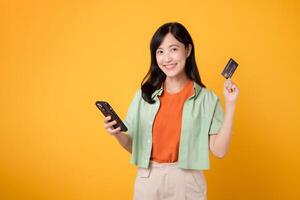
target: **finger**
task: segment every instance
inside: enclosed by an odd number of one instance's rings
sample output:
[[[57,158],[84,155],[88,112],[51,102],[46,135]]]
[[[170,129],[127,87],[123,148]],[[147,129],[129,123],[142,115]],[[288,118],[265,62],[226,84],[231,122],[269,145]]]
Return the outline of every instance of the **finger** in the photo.
[[[110,121],[111,120],[111,116],[107,116],[106,118],[105,116],[104,122],[106,123]]]
[[[231,86],[232,84],[232,82],[231,81],[227,79],[224,84],[224,85],[226,88]]]
[[[115,129],[112,129],[111,132],[112,134],[116,134],[116,133],[120,132],[121,128],[119,127]]]
[[[237,85],[234,83],[232,83],[231,86],[233,88],[237,88]]]
[[[226,82],[234,84],[234,83],[231,78],[227,78],[229,79],[226,79]]]
[[[230,90],[230,89],[232,86],[232,84],[231,83],[227,83],[225,86],[225,89]]]
[[[230,88],[227,88],[226,91],[226,93],[230,93],[234,91]]]
[[[232,87],[235,92],[239,92],[239,88],[235,85],[232,86],[234,87]]]
[[[233,92],[233,88],[232,85],[227,85],[229,86],[226,86],[224,90],[226,90],[223,92],[229,93]]]
[[[108,131],[110,134],[114,135],[118,133],[119,131],[120,133],[121,128],[119,127],[115,129],[113,128],[109,128]]]
[[[114,128],[113,130],[113,128],[109,128],[107,129],[108,133],[112,135],[113,133]]]
[[[231,82],[230,84],[226,85],[226,89],[227,87],[228,89],[232,87],[232,86]]]
[[[110,122],[105,124],[104,126],[106,129],[111,127],[116,124],[118,123],[114,120],[115,121]]]
[[[237,87],[234,83],[231,87],[232,89],[236,89]]]
[[[106,123],[104,126],[106,129],[111,127],[116,124],[118,123],[114,120],[114,121]]]
[[[233,83],[232,82],[230,78],[228,78],[227,80],[226,78],[226,83],[229,84]]]

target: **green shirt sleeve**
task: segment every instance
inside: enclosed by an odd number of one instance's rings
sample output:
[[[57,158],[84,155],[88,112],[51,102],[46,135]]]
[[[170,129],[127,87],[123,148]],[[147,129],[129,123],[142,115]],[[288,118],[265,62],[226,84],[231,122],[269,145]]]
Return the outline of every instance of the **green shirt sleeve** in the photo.
[[[213,94],[216,98],[216,100],[213,107],[213,114],[211,123],[210,127],[209,132],[210,135],[218,133],[222,125],[223,120],[224,116],[224,114],[219,98],[214,94]]]
[[[135,93],[135,94],[128,109],[126,117],[124,121],[124,123],[128,129],[127,133],[132,139],[134,134],[133,132],[136,130],[136,125],[138,118],[137,120],[138,114],[138,110],[139,102],[141,98],[141,91],[139,88]]]

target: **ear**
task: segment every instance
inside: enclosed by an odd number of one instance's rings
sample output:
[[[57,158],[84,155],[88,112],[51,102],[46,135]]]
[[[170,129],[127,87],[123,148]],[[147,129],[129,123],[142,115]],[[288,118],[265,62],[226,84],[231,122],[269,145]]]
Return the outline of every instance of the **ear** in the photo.
[[[187,57],[189,57],[192,49],[192,45],[190,43],[187,48]]]

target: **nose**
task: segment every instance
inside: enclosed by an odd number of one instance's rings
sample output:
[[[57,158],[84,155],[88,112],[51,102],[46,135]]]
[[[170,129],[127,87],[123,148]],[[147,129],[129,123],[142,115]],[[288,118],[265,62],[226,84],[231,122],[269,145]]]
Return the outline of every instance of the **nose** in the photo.
[[[173,59],[172,58],[170,54],[168,53],[167,52],[164,56],[164,62],[168,63],[169,62]]]

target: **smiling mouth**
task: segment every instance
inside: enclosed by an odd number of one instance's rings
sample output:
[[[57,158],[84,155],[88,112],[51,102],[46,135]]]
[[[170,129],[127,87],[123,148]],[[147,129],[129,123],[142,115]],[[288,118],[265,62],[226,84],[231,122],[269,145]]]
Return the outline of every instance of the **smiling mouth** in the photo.
[[[173,64],[169,65],[164,65],[165,68],[169,70],[174,69],[177,64]]]

